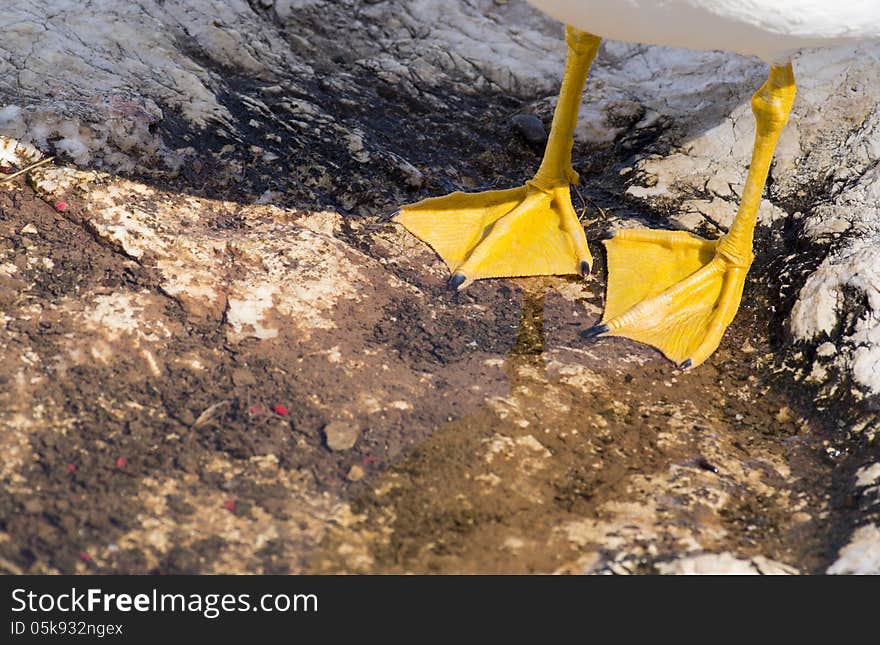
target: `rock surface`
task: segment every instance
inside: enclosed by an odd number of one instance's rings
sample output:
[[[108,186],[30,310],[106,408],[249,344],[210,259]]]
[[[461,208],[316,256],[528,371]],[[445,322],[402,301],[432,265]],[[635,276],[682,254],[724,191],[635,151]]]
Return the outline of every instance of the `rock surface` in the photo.
[[[650,349],[614,339],[588,345],[577,335],[599,318],[604,282],[601,248],[594,276],[481,282],[459,295],[444,290],[445,269],[431,251],[386,220],[400,203],[457,189],[512,186],[530,177],[541,155],[515,126],[517,115],[533,115],[549,127],[565,51],[560,27],[521,2],[466,1],[166,0],[25,0],[0,14],[0,173],[54,154],[58,159],[2,186],[0,199],[0,479],[0,567],[11,572],[146,572],[459,571],[853,573],[877,572],[877,406],[880,399],[880,212],[880,47],[801,53],[794,62],[800,91],[773,168],[744,305],[716,355],[697,371],[681,375]],[[722,53],[682,51],[606,42],[591,73],[576,134],[575,165],[583,180],[574,200],[592,241],[611,226],[673,226],[713,237],[730,225],[746,170],[754,128],[747,100],[766,74],[762,63]],[[338,443],[325,428],[358,429]]]
[[[736,558],[727,553],[719,554],[705,554],[686,557],[669,563],[658,563],[657,568],[660,573],[668,575],[788,575],[798,572],[795,569],[759,556],[746,560]]]

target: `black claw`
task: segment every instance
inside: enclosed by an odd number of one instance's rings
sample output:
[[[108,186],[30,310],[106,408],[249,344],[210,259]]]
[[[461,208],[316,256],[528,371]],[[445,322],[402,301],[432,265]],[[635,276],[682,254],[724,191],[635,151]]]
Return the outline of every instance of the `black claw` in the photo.
[[[679,366],[680,369],[685,370],[689,369],[693,364],[693,363],[692,359],[686,359],[686,360],[682,362]]]
[[[399,215],[401,211],[399,209],[392,212],[387,212],[380,214],[377,218],[377,223],[386,223],[394,220]]]
[[[598,239],[601,241],[613,239],[615,235],[615,231],[611,230],[609,230],[599,235]]]
[[[610,329],[608,325],[600,323],[580,333],[580,336],[585,339],[590,339],[595,338],[609,331]]]
[[[453,290],[457,290],[466,280],[466,276],[461,273],[456,273],[451,276],[448,282],[448,287]]]
[[[580,263],[580,272],[583,277],[587,277],[591,271],[591,267],[589,262],[583,259]]]

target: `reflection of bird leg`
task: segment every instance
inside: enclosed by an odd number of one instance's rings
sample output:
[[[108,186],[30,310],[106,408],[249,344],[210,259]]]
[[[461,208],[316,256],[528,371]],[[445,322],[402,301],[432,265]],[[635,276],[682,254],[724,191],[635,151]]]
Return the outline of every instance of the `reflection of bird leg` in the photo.
[[[512,391],[522,384],[521,368],[530,366],[543,371],[544,334],[543,319],[546,290],[542,287],[540,292],[524,289],[516,342],[508,354],[506,362],[505,371]]]
[[[517,341],[510,353],[511,356],[522,355],[540,355],[544,350],[543,316],[545,297],[545,293],[536,293],[524,289]]]

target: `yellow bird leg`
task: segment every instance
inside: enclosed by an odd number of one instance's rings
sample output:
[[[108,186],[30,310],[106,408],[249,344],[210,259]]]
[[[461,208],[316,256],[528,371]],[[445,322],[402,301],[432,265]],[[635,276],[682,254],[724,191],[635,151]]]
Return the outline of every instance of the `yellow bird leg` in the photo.
[[[768,79],[754,95],[751,102],[757,125],[752,159],[739,209],[729,232],[716,241],[709,241],[686,232],[654,230],[621,230],[605,241],[609,273],[605,311],[601,323],[583,333],[587,338],[605,335],[625,337],[653,346],[684,368],[694,367],[705,361],[719,345],[722,335],[734,317],[740,303],[746,275],[754,257],[752,247],[758,209],[778,138],[787,121],[796,91],[792,68],[789,64],[771,67]]]
[[[539,275],[588,274],[593,263],[583,229],[570,201],[569,185],[578,182],[578,176],[571,166],[573,138],[581,97],[590,66],[596,55],[600,42],[600,38],[568,26],[565,31],[568,48],[566,67],[546,149],[541,165],[533,179],[518,188],[477,193],[456,192],[402,206],[395,220],[434,249],[454,273],[449,286],[460,290],[476,279]]]

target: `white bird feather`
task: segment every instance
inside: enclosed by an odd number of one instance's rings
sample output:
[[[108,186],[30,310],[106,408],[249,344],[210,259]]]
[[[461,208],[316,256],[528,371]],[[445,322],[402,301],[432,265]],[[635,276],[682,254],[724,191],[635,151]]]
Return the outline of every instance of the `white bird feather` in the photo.
[[[880,0],[527,0],[534,6],[560,21],[601,37],[625,41],[706,50],[723,50],[760,57],[770,63],[784,63],[793,52],[806,48],[821,47],[880,38]]]

